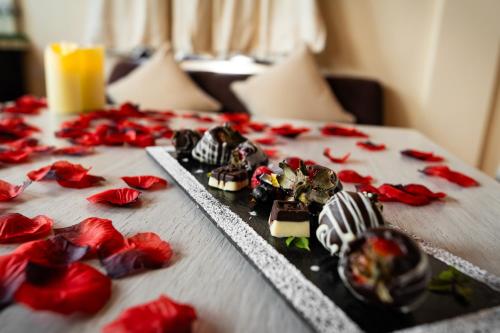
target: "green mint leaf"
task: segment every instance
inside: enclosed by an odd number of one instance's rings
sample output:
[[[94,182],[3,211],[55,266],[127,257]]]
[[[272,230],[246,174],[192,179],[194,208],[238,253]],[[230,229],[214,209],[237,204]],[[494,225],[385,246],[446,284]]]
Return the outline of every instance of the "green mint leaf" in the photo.
[[[296,238],[293,236],[289,237],[285,240],[285,242],[287,247],[289,247],[294,240]]]
[[[300,249],[304,249],[308,251],[310,251],[309,244],[309,239],[306,237],[298,237],[300,238],[296,238],[294,242],[295,247],[299,248]]]

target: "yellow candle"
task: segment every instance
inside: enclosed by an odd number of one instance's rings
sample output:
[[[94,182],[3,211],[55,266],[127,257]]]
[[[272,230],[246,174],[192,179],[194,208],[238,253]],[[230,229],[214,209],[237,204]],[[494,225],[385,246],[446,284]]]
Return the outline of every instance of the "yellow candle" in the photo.
[[[76,113],[103,108],[105,104],[104,59],[104,51],[102,47],[80,47],[76,44],[72,43],[57,43],[48,46],[45,51],[45,70],[47,97],[50,110],[59,113]]]

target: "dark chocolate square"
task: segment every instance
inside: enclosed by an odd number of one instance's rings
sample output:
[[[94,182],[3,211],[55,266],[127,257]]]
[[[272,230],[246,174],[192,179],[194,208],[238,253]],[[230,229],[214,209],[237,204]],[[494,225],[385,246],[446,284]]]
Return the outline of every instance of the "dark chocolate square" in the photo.
[[[274,200],[270,216],[270,221],[280,221],[301,222],[309,220],[309,213],[306,206],[302,203],[298,201]]]

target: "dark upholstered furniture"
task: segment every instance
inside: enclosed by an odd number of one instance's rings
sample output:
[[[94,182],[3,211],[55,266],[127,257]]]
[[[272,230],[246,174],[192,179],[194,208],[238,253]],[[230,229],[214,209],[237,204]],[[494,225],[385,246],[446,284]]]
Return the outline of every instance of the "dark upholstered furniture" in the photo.
[[[366,124],[381,125],[383,121],[383,96],[381,84],[376,81],[367,79],[326,75],[325,78],[344,109],[354,114],[357,119],[357,123]],[[238,98],[234,95],[230,89],[230,84],[235,81],[246,79],[250,75],[219,73],[203,71],[189,71],[188,73],[198,86],[221,103],[223,106],[222,112],[248,112]],[[118,62],[113,69],[109,79],[109,83],[116,81],[129,73],[137,67],[139,63],[137,61],[125,60]]]

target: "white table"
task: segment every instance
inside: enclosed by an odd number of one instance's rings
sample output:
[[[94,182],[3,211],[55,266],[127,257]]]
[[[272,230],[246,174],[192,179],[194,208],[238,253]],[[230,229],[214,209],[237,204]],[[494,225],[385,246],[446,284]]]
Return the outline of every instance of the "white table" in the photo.
[[[55,219],[55,227],[69,226],[93,215],[111,219],[117,229],[127,235],[145,231],[153,231],[171,243],[176,253],[176,258],[171,267],[113,281],[113,295],[107,306],[93,317],[65,317],[47,313],[33,312],[19,305],[12,306],[0,313],[0,326],[2,332],[80,332],[96,332],[105,324],[117,317],[125,308],[155,299],[162,293],[195,306],[199,316],[195,332],[304,332],[310,330],[258,273],[223,236],[188,197],[172,183],[167,189],[143,194],[140,208],[120,208],[89,204],[84,198],[105,189],[126,186],[118,177],[129,175],[152,174],[169,178],[166,174],[142,149],[132,148],[97,147],[97,154],[84,157],[69,157],[64,159],[92,167],[92,173],[107,178],[106,184],[100,187],[78,190],[61,188],[54,182],[34,183],[15,201],[0,204],[2,212],[18,212],[30,217],[43,213]],[[370,134],[371,141],[386,143],[388,150],[381,152],[366,152],[355,146],[357,138],[323,137],[315,130],[294,140],[280,139],[283,144],[272,147],[280,150],[283,158],[288,154],[312,159],[333,169],[351,168],[361,173],[374,176],[377,182],[400,183],[418,182],[450,195],[445,202],[417,208],[390,202],[384,206],[384,215],[388,221],[493,273],[500,275],[500,241],[500,185],[486,175],[462,162],[417,132],[406,129],[360,126],[362,130]],[[427,177],[417,172],[425,163],[400,157],[399,151],[407,148],[429,150],[446,157],[448,165],[475,178],[481,183],[481,187],[464,189],[441,179]],[[27,172],[61,158],[47,156],[26,164],[4,167],[0,171],[0,179],[19,184]],[[62,141],[54,139],[52,135],[61,119],[46,113],[26,120],[43,128],[43,143],[64,145]],[[345,165],[331,164],[321,153],[327,144],[337,156],[351,151],[351,159]],[[172,126],[197,127],[211,125],[178,118],[172,122]],[[1,245],[0,254],[9,253],[15,246]],[[317,129],[318,123],[297,122]],[[262,134],[248,135],[257,138]],[[97,262],[91,262],[96,267],[100,268]]]

